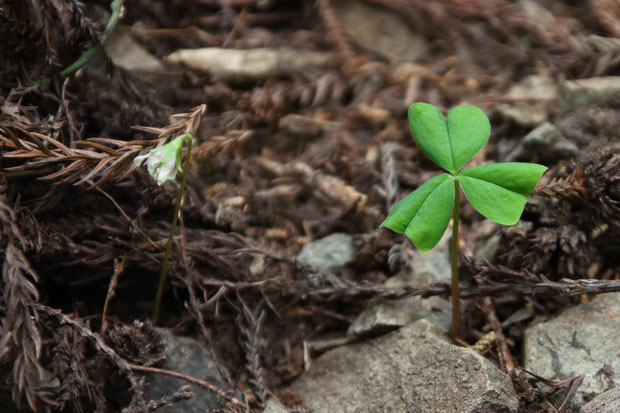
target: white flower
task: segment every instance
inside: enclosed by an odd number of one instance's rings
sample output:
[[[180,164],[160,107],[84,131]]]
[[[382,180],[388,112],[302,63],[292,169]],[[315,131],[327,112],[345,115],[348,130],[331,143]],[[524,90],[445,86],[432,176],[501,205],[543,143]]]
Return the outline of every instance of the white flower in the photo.
[[[137,166],[141,166],[145,160],[148,172],[157,182],[160,187],[165,181],[175,179],[177,171],[182,171],[181,160],[182,147],[185,139],[191,140],[192,136],[187,133],[178,137],[166,144],[158,148],[153,149],[147,154],[138,156],[134,158],[134,162]]]

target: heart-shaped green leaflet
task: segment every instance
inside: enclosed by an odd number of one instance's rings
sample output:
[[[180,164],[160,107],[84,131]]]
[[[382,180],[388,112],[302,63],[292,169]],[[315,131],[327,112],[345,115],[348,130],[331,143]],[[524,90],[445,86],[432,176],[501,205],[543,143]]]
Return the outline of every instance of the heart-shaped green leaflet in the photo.
[[[537,164],[513,162],[509,163],[487,164],[464,169],[458,177],[464,192],[473,207],[484,216],[504,225],[514,225],[519,219],[523,211],[526,202],[526,198],[532,191],[547,167]]]
[[[465,105],[455,107],[449,112],[446,120],[435,106],[425,103],[416,103],[411,105],[408,112],[411,131],[415,141],[424,153],[432,160],[440,166],[453,174],[457,174],[460,168],[476,154],[484,145],[490,136],[490,123],[485,113],[478,107]]]
[[[394,205],[388,216],[381,225],[403,234],[410,238],[416,247],[423,252],[431,249],[439,242],[449,223],[454,200],[454,181],[450,175],[444,173],[432,178]]]

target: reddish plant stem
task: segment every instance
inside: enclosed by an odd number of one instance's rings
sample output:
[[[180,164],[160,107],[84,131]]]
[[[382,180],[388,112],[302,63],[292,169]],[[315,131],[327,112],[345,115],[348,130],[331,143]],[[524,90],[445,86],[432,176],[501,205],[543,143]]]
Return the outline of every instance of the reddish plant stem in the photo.
[[[451,294],[452,316],[450,327],[450,336],[453,340],[457,338],[460,324],[460,301],[458,263],[458,238],[459,224],[460,202],[460,184],[458,180],[454,180],[454,198],[452,236],[450,249],[451,271]]]

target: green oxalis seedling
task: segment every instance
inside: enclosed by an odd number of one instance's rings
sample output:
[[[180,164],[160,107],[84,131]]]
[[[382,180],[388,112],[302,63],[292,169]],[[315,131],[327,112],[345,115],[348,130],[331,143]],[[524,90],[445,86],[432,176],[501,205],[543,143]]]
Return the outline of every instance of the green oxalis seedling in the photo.
[[[452,319],[450,327],[450,335],[453,339],[457,337],[460,315],[458,273],[458,241],[460,186],[474,208],[485,217],[504,225],[514,225],[519,219],[524,209],[527,197],[534,188],[547,167],[539,164],[514,162],[487,164],[460,169],[483,148],[490,135],[490,123],[485,113],[478,107],[465,105],[452,108],[445,119],[436,107],[426,103],[416,103],[410,106],[408,113],[411,132],[416,143],[429,158],[447,172],[433,177],[393,206],[388,216],[381,225],[407,236],[420,251],[429,251],[438,243],[448,226],[451,216],[453,221],[450,257],[451,261],[452,309]]]
[[[146,154],[138,156],[134,158],[134,163],[139,166],[146,161],[148,172],[157,182],[160,186],[167,181],[175,179],[177,171],[182,171],[182,180],[180,185],[165,252],[164,258],[161,269],[157,292],[153,309],[152,322],[156,325],[158,320],[165,281],[167,275],[169,262],[171,254],[174,235],[178,221],[178,217],[188,174],[193,136],[188,132],[181,135],[162,146],[151,150]],[[183,167],[181,163],[183,142],[187,142],[187,150],[185,160]]]

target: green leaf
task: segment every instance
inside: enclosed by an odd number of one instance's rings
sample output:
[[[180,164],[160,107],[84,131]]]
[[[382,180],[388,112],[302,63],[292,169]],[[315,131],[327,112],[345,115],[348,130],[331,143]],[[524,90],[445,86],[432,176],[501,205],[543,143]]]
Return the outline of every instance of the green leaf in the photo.
[[[455,107],[448,113],[447,120],[448,131],[450,135],[454,164],[454,174],[467,162],[475,155],[479,152],[486,143],[490,135],[490,123],[485,113],[478,107],[465,105]]]
[[[483,165],[464,169],[460,174],[458,178],[465,194],[474,208],[486,217],[504,225],[514,225],[519,219],[526,203],[526,198],[531,192],[547,167],[538,164],[520,163],[515,162]]]
[[[453,108],[448,114],[447,121],[435,106],[425,103],[415,103],[409,107],[409,119],[411,131],[415,141],[424,153],[438,165],[454,174],[482,148],[490,136],[490,123],[485,113],[479,107],[463,105]]]
[[[444,173],[432,178],[394,205],[388,216],[381,225],[408,236],[417,248],[424,252],[430,250],[439,242],[449,223],[454,201],[454,183],[450,175]]]

